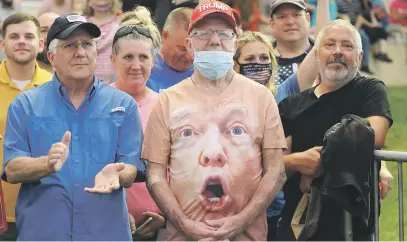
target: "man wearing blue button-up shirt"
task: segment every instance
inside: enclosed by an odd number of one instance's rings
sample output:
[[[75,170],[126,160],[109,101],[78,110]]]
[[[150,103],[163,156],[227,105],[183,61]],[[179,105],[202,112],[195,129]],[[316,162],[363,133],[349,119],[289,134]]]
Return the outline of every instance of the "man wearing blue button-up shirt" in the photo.
[[[126,205],[124,187],[130,187],[138,174],[144,173],[144,165],[140,158],[140,152],[142,140],[142,129],[137,106],[133,98],[123,92],[99,82],[94,76],[96,56],[96,44],[94,40],[101,34],[97,26],[86,21],[85,17],[78,15],[69,15],[56,19],[47,36],[48,57],[56,72],[52,81],[47,84],[21,94],[10,104],[6,128],[4,147],[4,166],[2,179],[11,183],[22,183],[16,207],[18,240],[131,240],[131,236]]]

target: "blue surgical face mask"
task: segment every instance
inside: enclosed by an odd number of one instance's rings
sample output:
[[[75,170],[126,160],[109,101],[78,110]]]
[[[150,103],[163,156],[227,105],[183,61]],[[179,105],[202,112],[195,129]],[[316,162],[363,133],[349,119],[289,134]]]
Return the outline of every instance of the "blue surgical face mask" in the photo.
[[[234,54],[233,52],[219,51],[194,51],[194,60],[193,64],[199,71],[203,76],[210,80],[218,80],[227,73],[227,71],[233,68],[234,62],[233,58]]]

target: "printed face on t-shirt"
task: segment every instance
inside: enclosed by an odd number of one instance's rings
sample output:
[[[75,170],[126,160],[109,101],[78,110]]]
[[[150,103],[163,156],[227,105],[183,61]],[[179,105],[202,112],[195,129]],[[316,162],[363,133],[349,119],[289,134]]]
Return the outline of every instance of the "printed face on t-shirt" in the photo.
[[[250,197],[255,189],[256,183],[249,182],[241,177],[249,177],[258,176],[261,171],[261,163],[257,161],[260,147],[255,145],[254,136],[254,124],[258,123],[249,113],[249,109],[239,103],[217,103],[217,105],[209,107],[202,107],[194,105],[177,108],[170,113],[169,124],[173,139],[171,159],[171,177],[178,177],[170,181],[171,187],[185,213],[194,217],[199,213],[207,219],[215,219],[236,214],[242,210],[245,194]]]

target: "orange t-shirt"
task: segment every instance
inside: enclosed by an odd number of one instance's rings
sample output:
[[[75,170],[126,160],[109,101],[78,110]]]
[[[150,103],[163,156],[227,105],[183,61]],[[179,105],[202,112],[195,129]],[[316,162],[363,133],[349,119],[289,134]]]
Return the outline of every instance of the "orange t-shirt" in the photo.
[[[255,192],[262,178],[262,149],[286,149],[285,138],[277,106],[272,93],[265,87],[241,75],[235,73],[233,79],[226,89],[220,94],[213,93],[200,86],[195,86],[191,78],[185,80],[159,94],[159,99],[151,113],[145,134],[142,154],[142,158],[154,163],[169,164],[169,185],[181,208],[188,218],[203,222],[209,219],[216,219],[237,214],[247,205]],[[243,233],[234,238],[238,240],[266,240],[267,236],[266,209]],[[186,240],[187,238],[168,221],[163,240]]]

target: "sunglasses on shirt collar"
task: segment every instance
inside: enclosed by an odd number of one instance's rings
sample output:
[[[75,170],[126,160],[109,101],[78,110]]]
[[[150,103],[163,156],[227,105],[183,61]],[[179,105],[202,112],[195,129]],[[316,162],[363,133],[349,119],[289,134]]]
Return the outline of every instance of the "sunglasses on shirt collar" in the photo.
[[[153,41],[153,39],[151,35],[149,30],[141,26],[137,25],[133,26],[124,26],[118,29],[113,39],[113,46],[117,41],[118,39],[131,34],[134,33],[138,33],[147,37]]]

